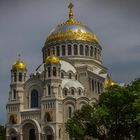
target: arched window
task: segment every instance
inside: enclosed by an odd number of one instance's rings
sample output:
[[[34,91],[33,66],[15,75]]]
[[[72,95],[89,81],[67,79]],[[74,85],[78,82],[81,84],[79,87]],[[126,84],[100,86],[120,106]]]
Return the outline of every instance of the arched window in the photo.
[[[93,47],[91,45],[90,52],[90,56],[93,57]]]
[[[61,139],[61,128],[59,128],[59,139]]]
[[[75,43],[74,46],[74,55],[78,55],[78,47]]]
[[[59,56],[60,56],[60,47],[58,45],[56,48],[56,55]]]
[[[46,115],[45,116],[47,120],[47,122],[49,122],[53,120],[53,113],[51,112],[46,112]]]
[[[18,81],[17,80],[17,75],[15,71],[14,73],[14,82]]]
[[[72,107],[70,105],[68,108],[68,118],[71,118],[72,116]]]
[[[72,46],[70,45],[68,45],[68,55],[72,55]]]
[[[66,55],[66,52],[64,44],[62,47],[62,56]]]
[[[57,55],[55,53],[55,48],[53,46],[52,51],[53,55]]]
[[[52,86],[48,85],[48,96],[52,95],[51,94],[51,87]]]
[[[64,95],[67,96],[67,89],[64,89]]]
[[[16,90],[14,88],[13,93],[13,98],[15,101],[16,97]]]
[[[72,77],[72,74],[70,72],[69,74],[69,79],[73,78]]]
[[[79,89],[78,92],[79,95],[81,95],[81,89]]]
[[[98,94],[100,94],[100,83],[99,82],[97,83],[98,89]]]
[[[36,90],[32,90],[31,95],[31,108],[37,108],[38,106],[38,91]]]
[[[76,73],[75,78],[75,80],[78,80],[78,75]]]
[[[94,54],[95,58],[97,58],[97,49],[95,47]]]
[[[65,73],[61,72],[61,78],[64,78],[64,74]]]
[[[89,47],[87,46],[85,46],[85,56],[89,56]]]
[[[57,74],[56,67],[53,67],[53,76],[57,76]]]
[[[80,45],[80,55],[83,55],[84,53],[83,45]]]
[[[94,80],[92,78],[92,91],[94,91]]]
[[[72,95],[74,95],[74,89],[72,89],[71,92]]]
[[[23,73],[19,72],[19,81],[22,82],[22,74]]]
[[[48,67],[48,77],[51,77],[51,69],[52,68]]]

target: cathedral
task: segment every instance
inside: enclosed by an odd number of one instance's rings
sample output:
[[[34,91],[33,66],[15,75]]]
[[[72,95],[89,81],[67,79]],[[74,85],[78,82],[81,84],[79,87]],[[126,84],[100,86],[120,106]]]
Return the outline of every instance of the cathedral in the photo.
[[[85,24],[74,19],[73,10],[74,5],[70,1],[69,7],[69,18],[64,22],[57,25],[50,33],[47,37],[46,41],[42,49],[42,53],[43,57],[42,64],[39,64],[37,68],[33,74],[27,79],[27,72],[28,68],[25,62],[20,58],[12,65],[11,70],[11,79],[9,96],[7,106],[6,105],[7,113],[7,117],[6,134],[7,140],[69,140],[69,136],[65,130],[65,124],[73,115],[73,111],[80,109],[83,105],[90,104],[97,101],[100,93],[106,89],[106,84],[108,80],[107,68],[103,66],[102,61],[102,49],[96,36],[90,28]]]

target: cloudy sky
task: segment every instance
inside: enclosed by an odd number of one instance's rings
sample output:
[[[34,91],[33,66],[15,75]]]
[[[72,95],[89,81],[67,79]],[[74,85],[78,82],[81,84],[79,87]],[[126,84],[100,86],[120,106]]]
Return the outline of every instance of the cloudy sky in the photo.
[[[28,73],[32,73],[36,68],[42,61],[42,54],[41,50],[44,44],[46,38],[50,31],[59,23],[67,20],[68,11],[67,7],[69,0],[0,0],[0,123],[5,124],[6,120],[6,113],[5,106],[7,102],[8,98],[9,87],[10,81],[10,71],[12,63],[17,59],[18,53],[21,53],[22,57],[27,64],[28,68]],[[108,68],[114,80],[118,82],[123,82],[128,83],[137,77],[140,77],[140,7],[140,0],[72,0],[75,6],[74,11],[76,20],[84,22],[92,29],[99,39],[102,47],[103,61],[104,65]]]

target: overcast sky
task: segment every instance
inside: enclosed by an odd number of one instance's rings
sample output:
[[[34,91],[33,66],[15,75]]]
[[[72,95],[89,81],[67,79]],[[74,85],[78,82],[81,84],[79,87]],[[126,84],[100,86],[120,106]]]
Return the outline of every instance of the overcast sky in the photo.
[[[28,68],[28,74],[32,73],[36,68],[42,61],[42,54],[41,50],[44,44],[46,38],[50,31],[59,23],[67,20],[68,10],[67,6],[69,1],[67,0],[0,0],[0,125],[1,123],[5,124],[6,120],[6,113],[5,106],[8,99],[10,79],[10,71],[12,63],[18,58],[18,53],[21,53],[22,57],[27,64]],[[85,22],[93,31],[97,36],[100,41],[102,48],[103,64],[108,68],[110,73],[115,81],[128,83],[137,77],[140,77],[140,7],[140,0],[73,0],[74,6],[75,4],[74,10],[75,18],[79,21]]]

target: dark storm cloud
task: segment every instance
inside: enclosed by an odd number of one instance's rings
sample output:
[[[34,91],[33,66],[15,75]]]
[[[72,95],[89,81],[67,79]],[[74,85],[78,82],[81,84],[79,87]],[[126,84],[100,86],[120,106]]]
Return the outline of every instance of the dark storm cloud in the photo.
[[[5,112],[5,105],[8,99],[9,86],[10,82],[10,71],[12,63],[17,59],[17,54],[21,53],[24,60],[28,66],[28,73],[34,72],[36,68],[42,61],[42,54],[41,50],[44,44],[46,38],[49,33],[57,24],[66,20],[67,16],[67,11],[68,0],[4,0],[0,0],[0,69],[0,88],[1,90],[0,95],[0,122],[5,123],[6,113],[1,113],[1,112]],[[122,82],[129,82],[140,75],[140,62],[139,64],[140,56],[140,14],[140,0],[73,0],[75,6],[74,11],[76,20],[83,21],[92,29],[99,39],[103,49],[103,62],[105,66],[107,66],[115,81]]]

